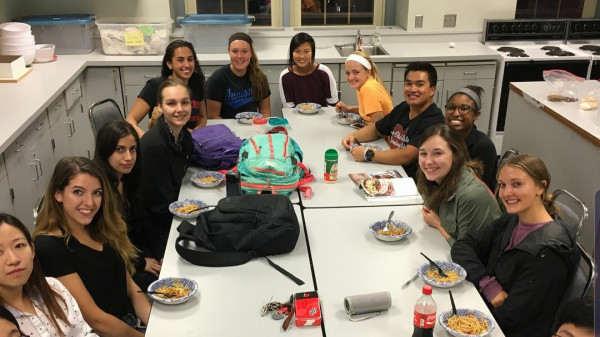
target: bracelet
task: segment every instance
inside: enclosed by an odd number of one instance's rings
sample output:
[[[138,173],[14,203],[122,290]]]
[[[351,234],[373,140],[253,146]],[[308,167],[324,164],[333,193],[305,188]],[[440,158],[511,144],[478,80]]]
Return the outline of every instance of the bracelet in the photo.
[[[350,151],[357,146],[359,145],[355,143],[351,145],[350,145],[349,149]]]
[[[367,148],[365,148],[365,151],[363,153],[363,159],[366,163],[368,161],[366,157],[366,154],[369,149]]]

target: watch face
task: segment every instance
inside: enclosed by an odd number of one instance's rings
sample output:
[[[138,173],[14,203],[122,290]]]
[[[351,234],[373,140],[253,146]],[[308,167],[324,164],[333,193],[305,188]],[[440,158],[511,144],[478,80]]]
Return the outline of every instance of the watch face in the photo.
[[[372,160],[374,156],[374,151],[370,149],[369,148],[366,152],[365,156],[368,161],[372,161]]]

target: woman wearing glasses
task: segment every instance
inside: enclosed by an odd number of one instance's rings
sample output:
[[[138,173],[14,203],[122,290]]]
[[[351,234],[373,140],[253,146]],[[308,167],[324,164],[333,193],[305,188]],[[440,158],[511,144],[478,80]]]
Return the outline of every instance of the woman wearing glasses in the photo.
[[[459,133],[451,127],[445,124],[439,124],[430,127],[424,131],[420,138],[418,158],[419,166],[417,173],[417,187],[424,200],[422,211],[424,221],[430,226],[438,230],[452,247],[454,242],[479,228],[496,220],[501,214],[499,207],[494,197],[485,184],[476,177],[475,173],[480,167],[480,163],[469,160],[467,151]]]
[[[481,87],[470,85],[458,90],[450,96],[447,102],[445,110],[445,117],[446,123],[458,131],[467,148],[470,158],[474,160],[479,160],[483,165],[483,173],[479,176],[484,183],[488,186],[491,191],[495,191],[496,182],[497,162],[498,160],[495,146],[486,134],[478,130],[474,123],[479,117],[481,113],[481,98],[483,91]]]

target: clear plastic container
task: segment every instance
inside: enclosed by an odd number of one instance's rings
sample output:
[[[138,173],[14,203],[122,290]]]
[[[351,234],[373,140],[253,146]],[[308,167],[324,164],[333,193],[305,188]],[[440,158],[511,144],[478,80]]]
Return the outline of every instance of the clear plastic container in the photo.
[[[169,43],[173,20],[169,18],[103,18],[96,21],[99,30],[104,54],[112,55],[163,55]]]
[[[91,52],[94,48],[92,33],[95,19],[94,16],[87,14],[70,14],[68,15],[46,15],[28,16],[22,17],[16,20],[30,25],[32,33],[35,37],[35,44],[55,44],[55,54],[59,55],[72,54],[86,54]]]
[[[236,32],[241,32],[248,33],[249,29],[255,17],[243,14],[227,14],[223,15],[201,14],[195,15],[187,15],[177,21],[182,26],[184,33],[184,39],[192,43],[197,53],[227,53],[228,41],[230,35]]]

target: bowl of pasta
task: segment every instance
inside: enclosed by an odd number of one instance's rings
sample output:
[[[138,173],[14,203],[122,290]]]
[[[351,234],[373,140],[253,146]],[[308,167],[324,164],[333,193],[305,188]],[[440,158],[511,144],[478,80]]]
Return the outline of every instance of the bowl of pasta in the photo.
[[[321,104],[311,103],[300,103],[295,107],[298,112],[304,114],[314,114],[319,112],[321,108]]]
[[[191,279],[183,277],[167,277],[155,281],[148,286],[148,293],[154,300],[164,304],[179,304],[185,302],[190,299],[193,294],[198,290],[198,286],[197,282]]]
[[[436,260],[435,263],[438,264],[447,275],[447,277],[440,276],[438,269],[427,262],[420,266],[417,271],[418,275],[427,283],[433,286],[441,288],[450,288],[460,283],[465,279],[467,274],[465,269],[461,266],[455,263],[447,261],[440,261]]]
[[[199,172],[195,174],[190,178],[191,182],[200,187],[208,188],[218,186],[225,179],[225,175],[219,172],[213,171],[202,171],[204,172]]]
[[[258,112],[240,112],[235,115],[235,119],[239,122],[243,124],[252,124],[254,119],[258,118],[262,118],[262,114]]]
[[[494,330],[495,326],[494,321],[489,316],[482,312],[474,309],[464,309],[457,309],[457,313],[455,316],[452,310],[444,312],[439,315],[439,323],[447,332],[453,336],[460,337],[482,337],[490,334]]]
[[[372,234],[378,239],[382,241],[398,241],[406,237],[412,232],[412,228],[404,222],[396,220],[390,220],[390,228],[385,232],[384,228],[389,220],[380,220],[382,221],[377,221],[370,225],[369,228]]]
[[[208,207],[203,201],[191,199],[187,199],[183,200],[174,202],[169,205],[169,211],[176,216],[183,219],[192,219],[197,217],[201,213],[206,211]]]
[[[348,125],[354,123],[360,122],[362,118],[359,114],[353,113],[349,113],[345,112],[347,113],[339,113],[335,115],[335,118],[338,124]]]

